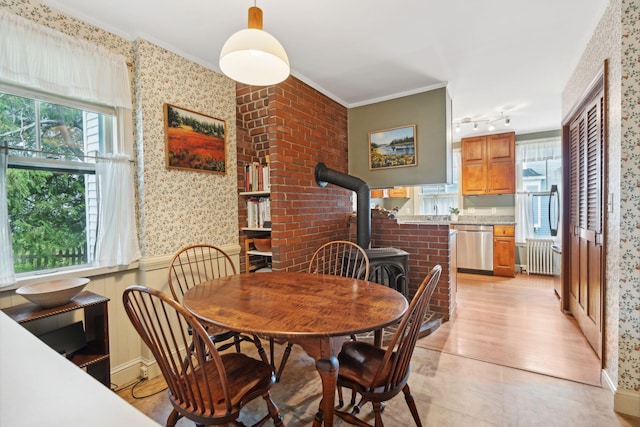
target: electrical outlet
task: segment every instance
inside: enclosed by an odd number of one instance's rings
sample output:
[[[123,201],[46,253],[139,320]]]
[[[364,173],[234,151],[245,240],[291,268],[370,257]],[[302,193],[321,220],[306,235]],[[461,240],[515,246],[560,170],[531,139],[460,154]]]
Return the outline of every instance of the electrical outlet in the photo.
[[[496,209],[494,206],[492,209],[491,207],[491,212],[492,214],[496,214]]]
[[[140,377],[143,379],[147,379],[148,377],[148,367],[144,366],[141,366],[140,369]]]

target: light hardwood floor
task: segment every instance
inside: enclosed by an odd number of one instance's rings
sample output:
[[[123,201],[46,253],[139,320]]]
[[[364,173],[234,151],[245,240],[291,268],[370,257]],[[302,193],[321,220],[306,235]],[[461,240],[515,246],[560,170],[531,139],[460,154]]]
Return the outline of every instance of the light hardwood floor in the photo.
[[[546,356],[558,349],[544,349],[547,343],[531,336],[541,326],[552,331],[561,330],[566,341],[565,327],[571,330],[572,320],[561,314],[554,299],[546,296],[552,283],[547,278],[520,277],[516,280],[459,275],[458,318],[441,326],[433,335],[419,339],[413,358],[410,384],[424,426],[514,426],[639,427],[640,419],[617,415],[613,410],[613,396],[609,390],[583,382],[561,379],[568,374],[544,375],[533,372],[534,361],[559,358]],[[282,414],[288,427],[310,426],[318,406],[322,386],[312,359],[295,346],[280,383],[273,385],[272,395]],[[163,425],[171,409],[165,390],[143,399],[133,398],[131,386],[118,391],[120,396]],[[403,398],[399,396],[388,403],[383,415],[386,427],[404,427],[414,425]],[[246,408],[241,419],[249,426],[264,413],[264,403],[259,398]],[[137,385],[134,390],[137,396],[150,394],[164,388],[162,377]],[[557,311],[563,321],[545,319],[539,312],[545,304]],[[514,354],[508,363],[504,361],[490,363],[481,359],[494,358],[501,353]],[[461,356],[462,351],[482,346],[485,342],[486,349],[477,354]],[[483,314],[474,320],[462,320],[471,314],[472,308]],[[178,427],[193,426],[193,422],[183,419],[178,422]],[[445,344],[451,347],[443,351],[431,349]],[[276,346],[276,355],[280,354],[283,346]],[[242,348],[250,353],[253,349],[248,345]],[[338,419],[334,425],[346,426]],[[537,345],[522,344],[534,340]],[[514,350],[522,346],[528,346],[526,350]],[[534,303],[537,298],[547,304]],[[523,365],[514,369],[515,361]],[[515,303],[519,301],[523,306],[518,309]],[[370,405],[362,412],[369,414]],[[500,322],[508,325],[501,329]],[[594,370],[599,374],[599,364]],[[479,322],[483,327],[474,327]]]
[[[445,323],[429,337],[418,344],[427,348],[498,364],[594,385],[600,385],[601,362],[586,340],[573,317],[560,311],[559,300],[553,290],[553,280],[550,276],[529,275],[519,275],[515,278],[508,278],[459,273],[456,316],[452,321]]]

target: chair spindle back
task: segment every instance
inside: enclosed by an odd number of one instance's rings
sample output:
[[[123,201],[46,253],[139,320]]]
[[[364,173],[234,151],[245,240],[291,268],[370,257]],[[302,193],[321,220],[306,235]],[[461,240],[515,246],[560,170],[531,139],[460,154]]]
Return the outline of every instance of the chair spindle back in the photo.
[[[221,249],[212,245],[201,244],[190,246],[182,249],[174,255],[170,263],[168,275],[168,282],[174,299],[180,301],[186,292],[193,287],[203,282],[217,278],[226,276],[236,274],[236,268],[229,256]]]
[[[126,312],[134,327],[144,342],[150,349],[167,383],[174,404],[188,409],[194,416],[212,414],[217,411],[222,411],[228,414],[232,412],[230,394],[225,369],[219,354],[200,322],[182,306],[161,291],[140,286],[131,286],[124,291],[123,300]],[[212,360],[217,369],[201,369],[207,362],[210,367]],[[220,393],[224,398],[225,408],[219,408]],[[215,384],[219,391],[213,392],[211,384]]]
[[[424,317],[428,308],[430,300],[441,275],[441,265],[435,265],[423,280],[412,300],[396,331],[389,342],[386,352],[371,385],[371,392],[378,384],[385,384],[385,391],[397,388],[406,381],[409,373],[410,362]]]
[[[352,242],[339,240],[326,243],[317,249],[313,255],[308,268],[308,272],[361,279],[367,279],[369,275],[369,260],[367,255],[363,248]]]

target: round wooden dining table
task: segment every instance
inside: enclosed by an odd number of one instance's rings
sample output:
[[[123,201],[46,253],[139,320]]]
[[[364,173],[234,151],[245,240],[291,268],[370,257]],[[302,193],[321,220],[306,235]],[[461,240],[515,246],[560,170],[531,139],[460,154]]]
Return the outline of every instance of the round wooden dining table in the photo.
[[[253,335],[271,337],[298,344],[314,359],[322,382],[323,417],[316,417],[313,424],[319,426],[319,419],[324,418],[324,426],[332,426],[338,371],[337,356],[345,339],[351,335],[369,331],[379,330],[399,320],[407,309],[408,303],[405,297],[394,289],[368,281],[328,275],[280,271],[275,272],[238,274],[208,281],[194,287],[184,294],[183,305],[197,317],[226,329]]]

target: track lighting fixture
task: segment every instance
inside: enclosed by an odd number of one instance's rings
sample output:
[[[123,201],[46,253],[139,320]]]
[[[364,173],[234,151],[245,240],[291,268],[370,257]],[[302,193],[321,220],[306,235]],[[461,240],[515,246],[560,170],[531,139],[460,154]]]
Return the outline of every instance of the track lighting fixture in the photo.
[[[487,131],[494,131],[498,122],[504,121],[504,127],[510,126],[511,121],[509,116],[504,116],[504,113],[501,113],[500,117],[489,119],[482,119],[474,120],[468,117],[461,120],[453,123],[456,134],[457,133],[461,132],[463,126],[467,124],[472,124],[473,131],[479,131],[481,127],[486,126]]]

